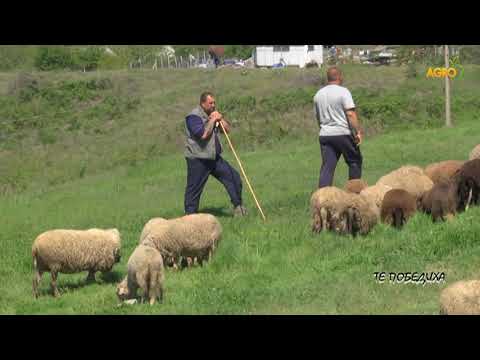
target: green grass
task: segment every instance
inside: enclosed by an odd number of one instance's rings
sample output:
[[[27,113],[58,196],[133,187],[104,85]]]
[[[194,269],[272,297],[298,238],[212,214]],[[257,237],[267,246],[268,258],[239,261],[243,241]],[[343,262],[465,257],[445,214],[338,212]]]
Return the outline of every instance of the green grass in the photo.
[[[3,196],[0,205],[0,279],[2,286],[0,313],[6,314],[438,314],[438,295],[442,288],[456,280],[480,276],[476,260],[480,255],[480,242],[476,234],[480,233],[480,207],[461,214],[450,224],[433,224],[424,214],[417,214],[401,232],[379,224],[367,237],[342,237],[331,234],[313,235],[310,231],[309,198],[317,183],[320,159],[317,135],[313,132],[308,139],[283,139],[271,146],[261,145],[254,151],[240,151],[241,158],[267,217],[267,222],[263,223],[245,186],[244,199],[250,213],[248,217],[240,219],[232,218],[228,197],[222,186],[213,179],[209,180],[202,198],[201,211],[210,211],[217,215],[224,229],[222,241],[212,262],[206,266],[180,272],[167,271],[165,302],[155,306],[142,305],[118,307],[114,287],[126,271],[126,263],[137,242],[143,226],[148,219],[158,216],[169,218],[182,215],[186,168],[183,157],[179,154],[156,156],[133,165],[124,165],[62,183]],[[72,275],[60,274],[58,283],[62,296],[56,299],[49,295],[49,273],[45,274],[40,287],[41,297],[34,301],[31,291],[32,270],[30,245],[38,234],[51,228],[86,228],[90,227],[117,227],[122,233],[122,260],[106,278],[99,276],[96,284],[84,284],[85,273]],[[456,127],[397,131],[367,139],[362,147],[364,158],[364,178],[372,185],[383,174],[404,164],[426,165],[439,160],[467,158],[471,148],[478,143],[480,124],[467,114],[458,114]],[[424,285],[377,283],[374,278],[375,271],[396,272],[446,272],[446,283]],[[347,177],[347,167],[342,161],[336,171],[335,184],[342,187]],[[225,148],[225,157],[236,166],[229,150]],[[234,143],[242,142],[235,136]]]

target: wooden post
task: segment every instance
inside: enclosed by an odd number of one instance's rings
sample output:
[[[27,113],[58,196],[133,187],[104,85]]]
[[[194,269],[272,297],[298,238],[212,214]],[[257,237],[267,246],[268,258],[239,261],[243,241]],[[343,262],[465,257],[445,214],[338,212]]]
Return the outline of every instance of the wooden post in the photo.
[[[450,101],[450,80],[449,76],[445,76],[445,86],[446,114],[446,126],[448,127],[452,127]],[[445,45],[445,68],[449,68],[450,67],[449,62],[449,50],[448,45]]]
[[[183,67],[183,58],[184,57],[180,56],[180,67]]]
[[[163,67],[163,55],[161,55],[160,58],[160,63],[162,69]]]
[[[176,55],[175,58],[175,67],[178,68],[177,57]]]

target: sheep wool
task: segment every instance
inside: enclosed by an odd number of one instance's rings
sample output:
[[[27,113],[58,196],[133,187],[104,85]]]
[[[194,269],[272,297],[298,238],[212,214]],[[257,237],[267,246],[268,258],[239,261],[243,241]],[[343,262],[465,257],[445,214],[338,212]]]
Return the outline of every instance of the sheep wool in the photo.
[[[415,197],[407,191],[402,189],[392,189],[386,193],[381,208],[381,222],[391,225],[397,228],[400,228],[413,216],[417,209],[417,201]]]
[[[312,195],[310,201],[310,206],[312,218],[312,232],[318,232],[329,230],[336,231],[340,231],[340,216],[345,209],[348,202],[348,198],[353,194],[348,193],[344,190],[333,186],[325,187],[316,190]]]
[[[51,284],[54,296],[59,296],[56,282],[58,273],[63,273],[70,274],[84,271],[88,271],[87,281],[95,280],[95,272],[99,271],[104,272],[111,271],[114,265],[120,261],[121,236],[117,229],[101,230],[103,229],[73,230],[58,229],[48,231],[41,234],[36,238],[32,246],[32,252],[34,272],[33,289],[34,296],[38,297],[38,288],[43,272],[50,272],[52,279]]]
[[[368,185],[366,181],[361,179],[353,179],[347,181],[344,187],[344,190],[348,192],[359,194],[362,190],[368,187]]]
[[[117,287],[117,296],[123,301],[136,298],[138,289],[142,289],[142,302],[148,300],[151,306],[158,300],[163,301],[164,285],[165,278],[164,273],[163,259],[159,251],[152,247],[142,245],[138,245],[130,257],[127,264],[128,270],[127,276],[123,280]]]
[[[477,144],[472,150],[469,155],[469,160],[478,159],[480,159],[480,144]]]
[[[457,160],[447,160],[445,161],[439,162],[428,165],[425,169],[425,174],[435,183],[442,181],[446,181],[451,179],[458,170],[462,167],[465,162]]]
[[[181,257],[186,258],[188,257],[195,258],[201,266],[203,261],[211,259],[221,239],[222,229],[220,222],[212,214],[192,214],[158,223],[145,237],[142,242],[143,245],[151,246],[157,249],[161,253],[163,258],[173,261],[174,264],[178,264]]]
[[[480,315],[480,280],[468,280],[466,281],[458,281],[449,286],[442,291],[440,297],[440,314],[445,315]]]
[[[421,168],[414,166],[404,166],[380,178],[376,183],[389,186],[393,189],[402,189],[414,195],[417,200],[427,191],[433,187],[433,181],[427,176]]]
[[[139,239],[139,244],[141,244],[146,236],[154,229],[160,224],[165,222],[169,220],[160,217],[156,217],[151,219],[145,224]]]

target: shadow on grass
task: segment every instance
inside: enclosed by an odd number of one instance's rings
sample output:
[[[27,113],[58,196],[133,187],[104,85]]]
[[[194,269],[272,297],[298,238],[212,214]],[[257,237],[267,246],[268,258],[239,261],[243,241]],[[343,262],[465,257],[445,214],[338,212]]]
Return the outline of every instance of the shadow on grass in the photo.
[[[226,211],[226,208],[224,207],[211,207],[207,208],[204,208],[199,210],[200,213],[206,213],[211,214],[217,217],[233,217],[233,213],[232,215],[231,211]]]
[[[60,283],[60,279],[62,275],[67,276],[69,274],[59,274],[57,283],[58,289],[61,295],[72,291],[86,287],[90,285],[97,284],[102,285],[103,283],[108,284],[117,284],[123,279],[123,275],[120,272],[114,271],[111,272],[96,274],[96,281],[87,281],[86,276],[82,279],[75,281],[68,281]],[[48,286],[44,287],[41,290],[39,287],[39,296],[53,296],[53,294],[50,286],[51,282],[51,278],[47,272],[42,279],[48,278]]]

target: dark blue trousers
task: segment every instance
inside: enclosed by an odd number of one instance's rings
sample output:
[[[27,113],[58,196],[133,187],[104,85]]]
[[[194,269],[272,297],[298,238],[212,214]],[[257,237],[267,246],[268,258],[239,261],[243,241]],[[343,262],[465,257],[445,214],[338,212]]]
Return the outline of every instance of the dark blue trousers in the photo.
[[[219,182],[223,184],[229,195],[232,203],[234,207],[242,204],[242,182],[239,173],[226,161],[221,156],[217,156],[216,160],[212,160],[193,158],[186,158],[187,166],[187,183],[185,193],[185,198],[184,205],[186,214],[198,213],[200,198],[207,180],[210,175],[214,176]]]
[[[362,161],[363,161],[359,146],[356,145],[351,135],[341,135],[339,136],[321,136],[319,137],[322,159],[322,165],[320,171],[319,188],[328,186],[332,186],[336,166],[341,154],[343,156],[349,168],[349,179],[360,179],[362,174]]]

